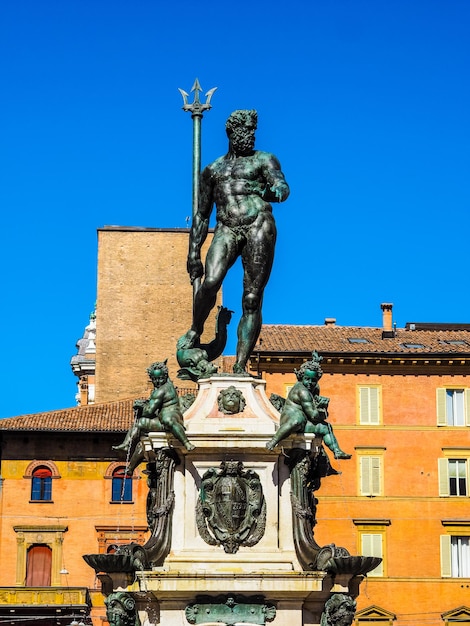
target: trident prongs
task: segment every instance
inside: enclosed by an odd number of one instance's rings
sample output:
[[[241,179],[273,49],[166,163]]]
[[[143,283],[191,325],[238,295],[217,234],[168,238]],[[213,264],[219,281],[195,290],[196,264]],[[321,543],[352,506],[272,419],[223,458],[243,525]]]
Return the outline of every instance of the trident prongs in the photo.
[[[184,111],[190,111],[194,117],[194,115],[202,115],[202,112],[211,108],[210,102],[213,94],[217,88],[217,87],[210,89],[206,94],[206,102],[201,104],[199,94],[202,90],[198,78],[196,78],[193,86],[190,92],[194,92],[194,100],[192,104],[188,104],[188,100],[189,94],[180,88],[178,88],[183,98],[184,103],[182,107]]]
[[[192,207],[193,223],[198,212],[199,190],[199,184],[201,156],[201,128],[204,111],[211,109],[210,101],[217,88],[210,89],[206,94],[206,102],[201,104],[199,94],[202,90],[197,77],[191,90],[194,91],[194,100],[192,104],[188,104],[188,100],[189,94],[182,89],[178,88],[183,98],[183,111],[190,111],[193,122],[193,176]],[[201,280],[202,279],[196,278],[193,282],[193,300],[198,292]]]

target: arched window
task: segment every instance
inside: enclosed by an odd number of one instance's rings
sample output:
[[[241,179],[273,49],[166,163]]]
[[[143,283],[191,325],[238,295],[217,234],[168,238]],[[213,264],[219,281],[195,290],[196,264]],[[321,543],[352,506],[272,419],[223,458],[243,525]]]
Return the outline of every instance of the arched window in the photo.
[[[26,567],[26,576],[25,587],[46,587],[51,585],[52,550],[48,545],[42,544],[32,544],[27,552]]]
[[[125,465],[115,468],[112,474],[112,502],[132,502],[132,477],[125,474]]]
[[[31,501],[52,501],[52,472],[50,468],[44,465],[36,467],[32,473]]]

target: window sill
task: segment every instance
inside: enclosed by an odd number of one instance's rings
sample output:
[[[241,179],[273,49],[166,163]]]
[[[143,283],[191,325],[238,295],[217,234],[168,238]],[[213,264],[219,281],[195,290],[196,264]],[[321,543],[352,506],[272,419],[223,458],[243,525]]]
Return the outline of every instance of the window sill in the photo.
[[[31,500],[30,498],[29,503],[34,504],[52,504],[55,502],[52,500]]]
[[[134,502],[133,500],[129,501],[122,501],[118,500],[120,501],[111,501],[108,503],[116,505],[123,504],[134,504]]]

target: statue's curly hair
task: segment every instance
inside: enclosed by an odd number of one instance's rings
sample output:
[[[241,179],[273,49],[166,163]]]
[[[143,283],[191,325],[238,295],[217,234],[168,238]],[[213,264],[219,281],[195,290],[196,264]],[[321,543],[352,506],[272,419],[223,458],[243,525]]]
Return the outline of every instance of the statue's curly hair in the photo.
[[[107,610],[108,617],[116,613],[120,615],[122,623],[126,626],[142,626],[136,609],[136,603],[133,597],[129,593],[120,591],[118,592],[113,592],[105,598],[104,602]]]
[[[237,110],[232,112],[226,122],[226,131],[228,136],[230,137],[234,130],[239,127],[244,126],[248,123],[252,124],[256,129],[258,118],[256,110]]]
[[[356,607],[356,603],[352,597],[342,593],[336,593],[331,596],[329,600],[325,603],[324,611],[321,618],[321,626],[335,626],[338,621],[343,621],[346,616],[346,620],[351,624],[354,618]]]
[[[310,360],[312,361],[307,361],[302,364],[298,370],[294,369],[297,379],[300,380],[303,376],[306,371],[314,371],[318,373],[319,377],[321,377],[323,373],[321,366],[319,361]]]
[[[227,388],[222,390],[219,394],[217,399],[218,405],[219,410],[223,412],[223,402],[226,395],[235,394],[239,401],[239,406],[240,412],[244,412],[243,411],[246,405],[246,402],[242,392],[238,389],[232,385]]]
[[[150,365],[146,370],[149,375],[150,376],[154,370],[160,370],[165,374],[168,376],[169,372],[167,365],[167,360],[166,360],[162,362],[155,362]]]

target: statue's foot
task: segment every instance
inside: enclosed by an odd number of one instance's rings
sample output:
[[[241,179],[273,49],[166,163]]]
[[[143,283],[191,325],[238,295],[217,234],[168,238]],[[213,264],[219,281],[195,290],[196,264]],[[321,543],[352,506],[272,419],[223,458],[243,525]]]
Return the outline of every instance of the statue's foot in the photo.
[[[189,329],[183,336],[178,339],[177,344],[177,349],[180,350],[189,349],[194,347],[199,337],[195,330]]]
[[[277,444],[271,440],[266,444],[266,448],[271,451],[275,448]]]
[[[241,364],[238,362],[236,362],[233,367],[233,373],[238,374],[245,374],[246,372],[246,367]]]
[[[191,441],[186,441],[184,444],[185,448],[189,451],[191,451],[195,449],[195,445],[190,442]]]
[[[112,449],[118,451],[127,451],[129,447],[128,444],[123,443],[115,446],[112,446]]]
[[[350,459],[352,455],[350,454],[348,454],[339,449],[335,451],[334,454],[335,459]]]

